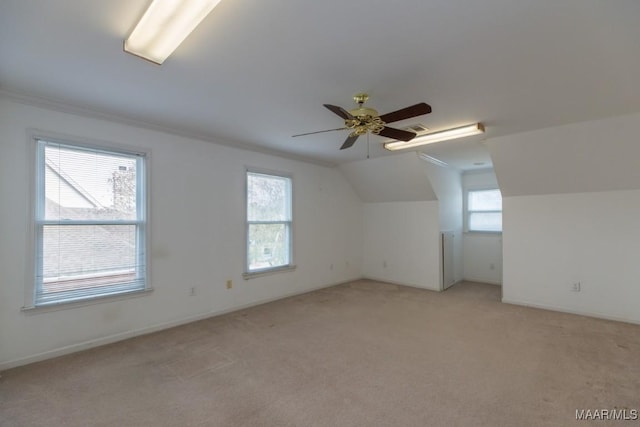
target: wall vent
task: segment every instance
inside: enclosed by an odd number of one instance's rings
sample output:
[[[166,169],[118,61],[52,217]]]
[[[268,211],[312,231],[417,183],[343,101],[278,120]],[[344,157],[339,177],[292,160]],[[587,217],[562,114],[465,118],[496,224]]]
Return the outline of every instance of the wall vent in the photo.
[[[424,125],[419,123],[418,124],[414,124],[409,126],[405,128],[406,130],[414,132],[419,135],[423,134],[428,132],[429,129]]]
[[[410,131],[416,133],[417,136],[420,136],[429,132],[429,129],[424,125],[420,123],[418,123],[402,128],[405,130]],[[382,142],[384,143],[397,141],[398,140],[392,139],[387,139]]]

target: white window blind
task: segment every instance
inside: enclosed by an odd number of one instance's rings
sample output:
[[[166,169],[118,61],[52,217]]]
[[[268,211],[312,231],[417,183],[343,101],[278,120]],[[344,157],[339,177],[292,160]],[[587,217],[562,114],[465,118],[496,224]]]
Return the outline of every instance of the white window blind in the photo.
[[[36,238],[36,272],[34,304],[39,306],[67,302],[144,290],[146,285],[146,260],[145,156],[140,154],[92,148],[68,143],[53,142],[37,139],[36,209],[35,216]]]
[[[468,191],[467,204],[467,222],[469,231],[498,232],[502,232],[502,199],[500,190],[496,189],[484,190]]]
[[[291,265],[291,259],[292,188],[291,177],[247,171],[247,272],[265,271]]]

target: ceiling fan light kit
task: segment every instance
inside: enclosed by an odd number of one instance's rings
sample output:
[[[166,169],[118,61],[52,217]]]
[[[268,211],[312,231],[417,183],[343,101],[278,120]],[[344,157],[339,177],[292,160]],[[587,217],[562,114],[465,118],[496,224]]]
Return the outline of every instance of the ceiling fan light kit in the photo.
[[[124,42],[124,51],[161,65],[199,24],[215,7],[222,0],[153,0],[146,11],[129,36]]]
[[[449,140],[475,135],[484,133],[485,129],[482,123],[475,123],[469,125],[428,133],[408,141],[397,141],[385,143],[384,148],[391,151],[412,148],[428,144]]]

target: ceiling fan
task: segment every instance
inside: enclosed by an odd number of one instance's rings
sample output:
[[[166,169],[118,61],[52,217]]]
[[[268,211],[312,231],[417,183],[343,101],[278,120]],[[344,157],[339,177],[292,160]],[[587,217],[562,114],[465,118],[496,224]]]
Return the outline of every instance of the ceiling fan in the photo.
[[[353,98],[359,107],[348,111],[338,106],[327,104],[323,104],[323,106],[337,115],[344,119],[344,127],[314,132],[292,135],[295,137],[348,129],[352,131],[340,148],[342,150],[353,146],[359,136],[370,133],[402,141],[409,141],[417,135],[413,132],[389,127],[386,124],[395,122],[430,113],[432,110],[428,104],[424,103],[417,104],[392,112],[380,116],[375,109],[363,106],[370,97],[364,93],[358,93]]]

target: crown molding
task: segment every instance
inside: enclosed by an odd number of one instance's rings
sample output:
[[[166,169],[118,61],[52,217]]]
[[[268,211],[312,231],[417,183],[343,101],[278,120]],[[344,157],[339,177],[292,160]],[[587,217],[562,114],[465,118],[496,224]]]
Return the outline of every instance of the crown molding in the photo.
[[[133,119],[114,113],[105,111],[91,107],[74,104],[34,95],[22,91],[10,90],[0,87],[0,97],[22,104],[93,119],[97,119],[172,135],[252,152],[308,163],[331,168],[337,167],[336,163],[321,160],[306,156],[298,155],[275,149],[255,145],[239,141],[220,138],[211,134],[195,132],[180,128],[170,127],[149,121]]]

